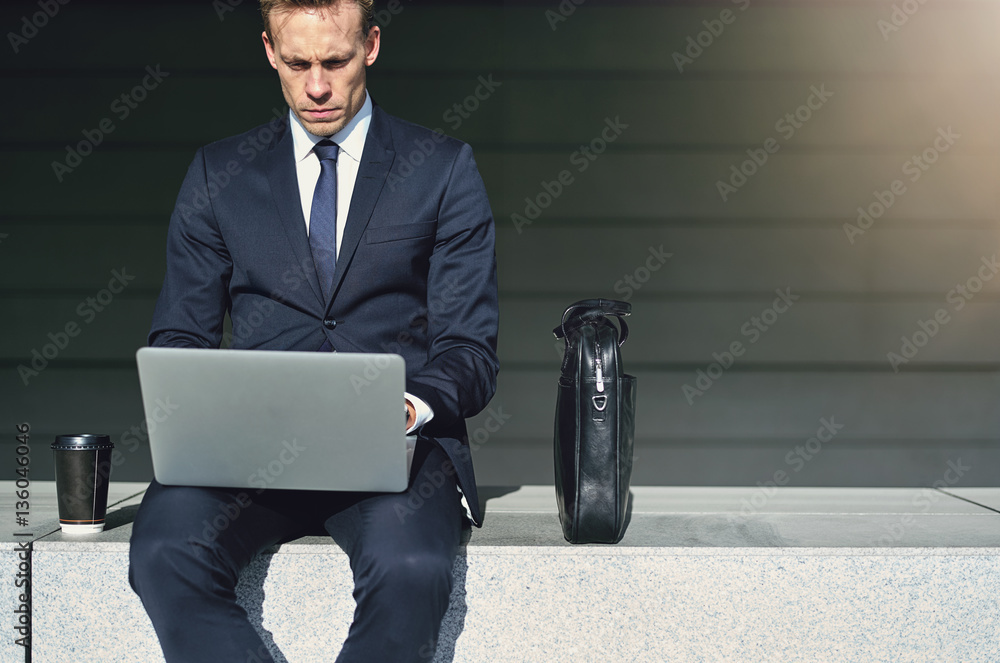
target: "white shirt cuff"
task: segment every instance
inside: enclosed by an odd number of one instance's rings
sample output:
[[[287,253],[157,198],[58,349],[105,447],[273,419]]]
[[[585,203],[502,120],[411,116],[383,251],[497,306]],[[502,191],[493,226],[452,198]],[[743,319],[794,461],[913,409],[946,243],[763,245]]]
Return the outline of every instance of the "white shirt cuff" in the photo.
[[[421,399],[408,393],[404,393],[405,398],[412,404],[415,410],[415,419],[414,424],[407,429],[405,433],[409,434],[415,431],[419,428],[433,419],[434,414],[430,406]]]

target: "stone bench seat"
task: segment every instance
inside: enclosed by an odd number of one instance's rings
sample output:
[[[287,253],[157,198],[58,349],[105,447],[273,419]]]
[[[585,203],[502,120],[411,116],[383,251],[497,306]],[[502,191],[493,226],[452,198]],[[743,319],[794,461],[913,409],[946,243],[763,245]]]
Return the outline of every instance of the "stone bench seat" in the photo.
[[[561,535],[552,486],[482,488],[487,510],[485,528],[473,530],[461,548],[454,572],[456,581],[435,662],[690,662],[1000,661],[1000,489],[634,487],[631,521],[625,539],[617,545],[569,545]],[[32,663],[157,663],[163,660],[149,621],[127,582],[128,535],[145,484],[114,484],[106,532],[69,538],[58,530],[49,486],[33,484],[35,522],[32,556]],[[354,609],[351,572],[345,554],[327,537],[304,537],[262,554],[240,579],[239,597],[279,661],[306,663],[332,660],[345,636]],[[0,661],[24,661],[25,652],[7,637]],[[16,550],[3,555],[13,580],[18,563]],[[11,580],[3,599],[17,605]]]

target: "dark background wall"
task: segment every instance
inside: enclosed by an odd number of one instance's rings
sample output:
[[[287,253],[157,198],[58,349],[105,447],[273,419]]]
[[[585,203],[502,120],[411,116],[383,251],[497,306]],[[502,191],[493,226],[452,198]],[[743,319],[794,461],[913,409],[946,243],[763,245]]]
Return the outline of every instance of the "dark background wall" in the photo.
[[[471,423],[481,483],[551,483],[551,426],[559,351],[550,332],[567,303],[592,295],[629,299],[635,308],[625,364],[639,378],[636,484],[756,484],[785,471],[792,485],[927,485],[944,477],[949,462],[963,466],[962,485],[998,485],[1000,280],[988,266],[998,251],[998,151],[1000,147],[1000,5],[988,0],[869,2],[599,2],[560,2],[453,3],[401,0],[395,14],[383,13],[383,52],[368,76],[373,97],[390,112],[471,142],[490,194],[496,220],[502,311],[500,388],[490,410]],[[104,3],[70,0],[34,34],[22,20],[41,11],[37,3],[3,4],[0,70],[4,120],[0,125],[0,301],[4,312],[0,350],[0,478],[13,478],[14,422],[32,423],[34,479],[52,477],[47,447],[54,433],[108,431],[124,451],[115,479],[142,480],[152,476],[146,447],[132,442],[143,419],[133,356],[144,340],[164,269],[164,233],[179,183],[197,146],[265,122],[285,106],[260,44],[256,2]],[[724,370],[711,364],[734,344],[743,352]],[[103,293],[116,272],[132,278],[119,294]],[[826,420],[837,434],[827,443],[808,442]],[[36,375],[25,373],[35,351],[52,356]],[[771,311],[778,289],[795,300],[785,312]],[[546,188],[566,170],[561,192],[547,199]],[[874,214],[857,231],[859,205]],[[887,353],[908,359],[894,368]],[[72,322],[76,337],[59,337]]]

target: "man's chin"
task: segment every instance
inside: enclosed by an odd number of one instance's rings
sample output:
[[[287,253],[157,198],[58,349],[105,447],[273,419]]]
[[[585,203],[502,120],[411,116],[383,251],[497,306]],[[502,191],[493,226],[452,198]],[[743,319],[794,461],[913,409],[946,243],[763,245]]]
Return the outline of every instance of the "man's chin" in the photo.
[[[329,137],[335,134],[343,128],[347,124],[342,121],[314,121],[299,115],[297,115],[304,128],[310,133],[317,136]]]

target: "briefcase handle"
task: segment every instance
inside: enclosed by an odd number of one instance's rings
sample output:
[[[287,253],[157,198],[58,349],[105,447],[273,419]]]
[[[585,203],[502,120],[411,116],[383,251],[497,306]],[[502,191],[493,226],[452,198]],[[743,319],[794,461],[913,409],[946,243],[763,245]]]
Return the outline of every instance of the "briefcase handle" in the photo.
[[[571,333],[583,325],[593,323],[608,316],[613,316],[617,318],[619,323],[619,338],[618,347],[622,346],[628,337],[629,331],[624,317],[631,315],[631,305],[627,302],[615,300],[595,299],[586,299],[574,303],[567,307],[563,314],[560,325],[553,330],[554,337],[565,339],[567,346],[569,342],[568,338]],[[572,314],[579,309],[584,309],[575,315]]]

